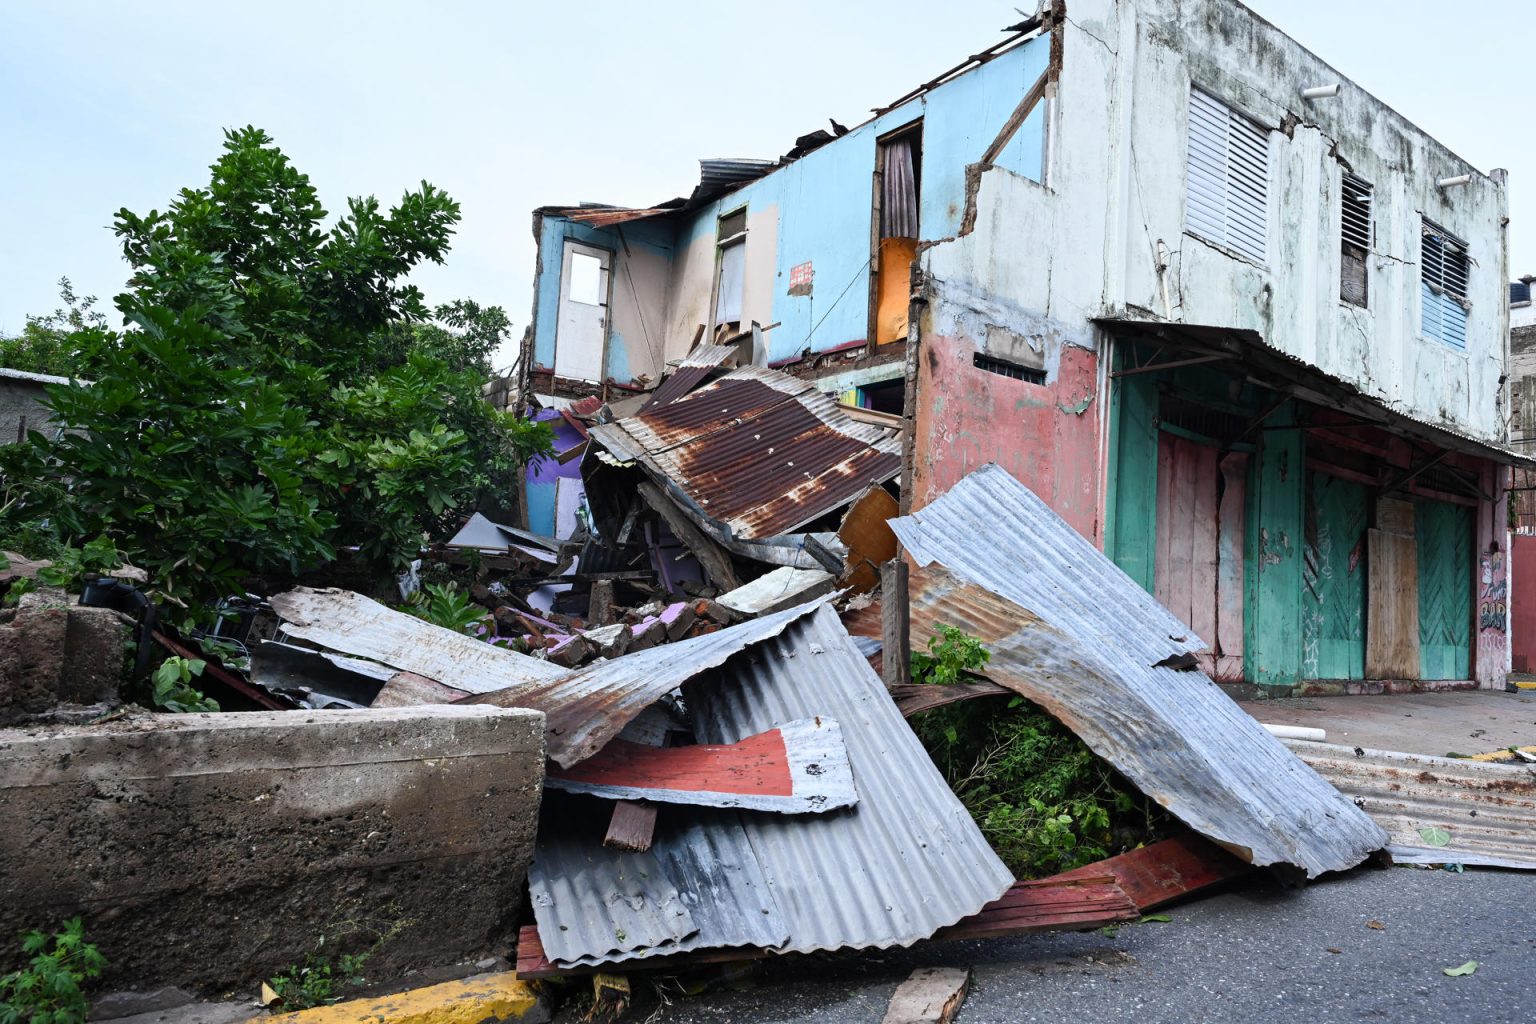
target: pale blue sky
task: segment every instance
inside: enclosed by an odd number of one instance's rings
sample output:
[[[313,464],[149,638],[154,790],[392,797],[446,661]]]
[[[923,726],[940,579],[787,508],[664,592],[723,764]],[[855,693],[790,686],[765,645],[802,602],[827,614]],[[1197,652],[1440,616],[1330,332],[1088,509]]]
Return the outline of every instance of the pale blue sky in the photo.
[[[204,182],[224,127],[251,123],[266,129],[319,188],[328,209],[339,209],[347,195],[373,193],[388,203],[424,177],[461,201],[464,219],[447,263],[416,275],[430,302],[466,297],[505,306],[520,336],[531,304],[532,207],[589,200],[641,205],[688,192],[696,179],[698,157],[775,157],[831,116],[848,125],[999,37],[1019,17],[1012,2],[785,0],[772,4],[702,2],[525,4],[466,2],[100,2],[0,0],[0,331],[19,331],[26,314],[52,310],[61,273],[109,305],[127,275],[109,226],[115,210],[163,208],[180,186]],[[1253,0],[1252,7],[1484,171],[1502,165],[1511,175],[1511,271],[1536,272],[1536,136],[1526,123],[1536,105],[1527,86],[1534,10],[1514,0],[1475,0],[1453,5],[1416,0]]]

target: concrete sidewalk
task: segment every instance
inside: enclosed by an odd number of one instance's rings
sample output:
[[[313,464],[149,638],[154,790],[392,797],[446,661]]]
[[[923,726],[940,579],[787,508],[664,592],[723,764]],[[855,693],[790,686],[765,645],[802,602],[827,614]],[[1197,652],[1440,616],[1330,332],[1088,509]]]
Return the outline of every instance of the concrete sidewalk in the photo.
[[[1450,753],[1473,754],[1536,743],[1536,691],[1467,690],[1413,694],[1287,698],[1238,702],[1255,718],[1264,723],[1302,726],[1327,729],[1327,742],[1345,746],[1443,756]]]

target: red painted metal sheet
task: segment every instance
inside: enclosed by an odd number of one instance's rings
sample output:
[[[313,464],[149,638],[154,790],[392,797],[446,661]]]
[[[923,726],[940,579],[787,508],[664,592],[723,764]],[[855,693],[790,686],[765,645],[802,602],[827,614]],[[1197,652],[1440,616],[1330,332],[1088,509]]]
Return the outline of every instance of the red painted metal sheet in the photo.
[[[851,766],[838,724],[827,717],[790,723],[729,744],[699,744],[665,749],[615,738],[591,758],[548,774],[545,784],[551,788],[620,800],[637,800],[794,813],[816,813],[857,803]]]
[[[1086,879],[1109,875],[1141,913],[1177,899],[1251,873],[1254,868],[1216,845],[1190,832],[1181,836],[1160,841],[1053,877],[1059,880]]]

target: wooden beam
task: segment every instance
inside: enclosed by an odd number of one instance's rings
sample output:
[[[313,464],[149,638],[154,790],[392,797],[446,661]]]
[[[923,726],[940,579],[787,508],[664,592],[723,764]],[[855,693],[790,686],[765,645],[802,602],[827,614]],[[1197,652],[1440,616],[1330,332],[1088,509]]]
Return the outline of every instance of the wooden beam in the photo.
[[[1178,368],[1230,360],[1237,357],[1229,354],[1212,354],[1118,370],[1110,372],[1110,377],[1117,378]]]
[[[699,561],[710,584],[723,592],[736,589],[742,584],[735,573],[730,554],[721,544],[693,523],[655,483],[644,481],[638,485],[638,492],[646,502],[663,520],[674,534]]]
[[[1416,466],[1382,487],[1387,494],[1403,486],[1425,471],[1449,457],[1453,453],[1448,449],[1442,449],[1439,453],[1422,461]]]
[[[1047,87],[1050,83],[1050,72],[1048,68],[1027,92],[982,156],[979,163],[983,165],[993,164],[1035,107],[1044,98]]]
[[[910,627],[908,597],[908,582],[909,570],[906,562],[897,556],[881,566],[882,649],[884,682],[888,688],[911,684],[910,651]]]
[[[966,968],[942,967],[928,967],[917,969],[899,985],[890,1002],[882,1024],[951,1024],[967,994],[970,982],[970,970]]]

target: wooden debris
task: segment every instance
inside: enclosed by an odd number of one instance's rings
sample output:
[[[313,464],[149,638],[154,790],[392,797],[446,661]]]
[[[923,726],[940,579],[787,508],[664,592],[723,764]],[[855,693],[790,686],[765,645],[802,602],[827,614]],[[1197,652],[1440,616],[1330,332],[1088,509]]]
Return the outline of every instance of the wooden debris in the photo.
[[[967,994],[971,975],[968,969],[944,967],[929,967],[916,970],[897,988],[881,1024],[950,1024]]]
[[[614,804],[614,809],[604,841],[604,846],[630,852],[643,852],[649,850],[652,844],[657,816],[657,807],[653,803],[634,801],[619,801]]]
[[[1180,836],[1161,841],[1055,876],[1057,880],[1076,880],[1109,875],[1141,912],[1156,908],[1176,899],[1252,872],[1252,866],[1213,843],[1193,833],[1186,833]]]
[[[908,585],[909,569],[905,561],[895,558],[881,566],[881,595],[883,678],[888,688],[911,684],[910,623],[908,600]]]
[[[375,708],[403,707],[430,704],[450,704],[468,695],[468,691],[462,691],[415,673],[397,672],[388,679],[369,706]]]

